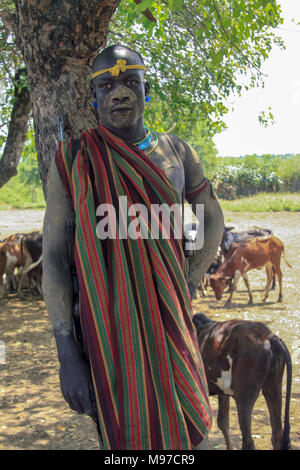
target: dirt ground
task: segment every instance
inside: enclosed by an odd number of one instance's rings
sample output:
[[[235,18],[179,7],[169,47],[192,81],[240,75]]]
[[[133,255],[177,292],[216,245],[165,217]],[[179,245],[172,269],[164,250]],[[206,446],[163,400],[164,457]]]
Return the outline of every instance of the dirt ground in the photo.
[[[98,450],[98,440],[94,424],[89,417],[80,415],[70,410],[61,395],[58,376],[58,365],[55,344],[43,299],[25,292],[25,299],[21,300],[11,293],[0,305],[0,450]],[[226,296],[220,301],[216,300],[211,290],[205,298],[196,299],[193,303],[194,313],[202,312],[214,319],[220,321],[235,318],[263,321],[288,345],[293,361],[293,378],[290,417],[292,448],[300,450],[300,380],[299,376],[300,350],[299,327],[300,323],[299,290],[300,266],[300,213],[286,213],[246,214],[225,213],[226,224],[235,226],[238,231],[255,226],[270,228],[284,243],[287,258],[292,265],[290,270],[282,260],[284,302],[280,304],[276,303],[278,292],[271,292],[269,300],[265,303],[261,301],[266,278],[264,270],[249,272],[249,278],[254,295],[254,306],[247,306],[248,296],[242,281],[239,285],[239,290],[233,300],[233,308],[224,308]],[[43,211],[0,211],[0,238],[13,233],[30,231],[42,227]],[[257,401],[253,413],[252,430],[256,448],[263,450],[271,450],[269,416],[264,400],[261,395]],[[241,438],[234,401],[232,399],[230,415],[230,431],[235,449],[241,448]],[[225,442],[215,420],[210,435],[210,449],[219,450],[225,449]],[[211,401],[214,410],[217,411],[217,401],[212,396]]]

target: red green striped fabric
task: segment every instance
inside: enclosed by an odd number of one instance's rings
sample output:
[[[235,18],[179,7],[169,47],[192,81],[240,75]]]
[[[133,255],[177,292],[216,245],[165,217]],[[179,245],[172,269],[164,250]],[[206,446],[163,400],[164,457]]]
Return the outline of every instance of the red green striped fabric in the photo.
[[[180,201],[178,193],[162,171],[138,148],[121,140],[100,125],[81,136],[81,147],[73,161],[71,143],[61,143],[56,156],[57,165],[68,195],[74,207],[76,221],[75,258],[81,297],[81,320],[85,345],[88,351],[97,402],[99,425],[104,449],[161,450],[165,449],[184,450],[191,449],[200,443],[211,427],[212,413],[209,403],[206,378],[193,324],[191,304],[184,272],[184,258],[180,241],[173,237],[154,239],[150,237],[142,239],[123,238],[100,240],[96,234],[97,219],[96,208],[103,203],[113,204],[118,215],[119,196],[127,196],[128,205],[139,203],[144,204],[150,212],[150,204],[173,204]],[[127,213],[127,222],[133,221]]]

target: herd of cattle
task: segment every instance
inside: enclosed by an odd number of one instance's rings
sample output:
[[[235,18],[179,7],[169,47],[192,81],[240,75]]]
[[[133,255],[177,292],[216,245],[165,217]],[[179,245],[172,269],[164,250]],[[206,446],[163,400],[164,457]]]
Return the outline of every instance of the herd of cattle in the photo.
[[[235,319],[221,322],[212,321],[203,314],[195,314],[193,320],[205,368],[210,395],[218,395],[218,410],[217,423],[224,436],[227,448],[232,450],[232,444],[229,435],[229,402],[230,396],[234,397],[237,407],[239,423],[242,435],[242,449],[255,449],[251,433],[251,415],[256,400],[261,390],[265,398],[270,416],[273,449],[290,449],[289,409],[291,392],[292,368],[290,354],[285,344],[262,323]],[[281,255],[285,253],[283,243],[268,230],[258,229],[242,232],[233,232],[233,227],[226,227],[217,255],[199,285],[200,292],[205,297],[209,284],[213,290],[217,299],[220,299],[227,285],[229,289],[229,297],[225,305],[230,304],[240,278],[243,278],[249,293],[249,303],[254,302],[246,273],[252,269],[266,268],[267,282],[264,300],[267,299],[271,285],[275,286],[275,277],[279,285],[278,303],[282,301],[282,273],[280,267]],[[20,295],[26,274],[30,289],[37,289],[42,296],[41,284],[42,274],[42,232],[37,231],[26,234],[16,234],[6,238],[0,242],[0,296],[4,295],[7,289],[15,289]],[[281,418],[283,373],[286,365],[287,373],[284,425]]]
[[[223,236],[221,243],[215,258],[204,277],[200,280],[199,291],[205,297],[209,284],[214,291],[216,298],[220,300],[226,287],[229,287],[230,294],[225,305],[230,305],[240,279],[242,276],[249,293],[249,304],[254,303],[247,275],[248,271],[265,267],[267,276],[266,293],[263,301],[267,299],[270,288],[274,289],[276,276],[278,280],[279,288],[278,302],[282,302],[282,273],[280,267],[281,255],[283,255],[287,265],[291,267],[285,258],[284,245],[278,238],[274,237],[271,230],[265,229],[257,229],[241,232],[233,232],[233,227],[226,227]],[[20,233],[12,235],[0,241],[0,297],[4,297],[6,290],[16,290],[20,295],[24,282],[24,277],[27,273],[30,289],[36,288],[41,296],[42,262],[42,231],[35,231],[30,233]]]

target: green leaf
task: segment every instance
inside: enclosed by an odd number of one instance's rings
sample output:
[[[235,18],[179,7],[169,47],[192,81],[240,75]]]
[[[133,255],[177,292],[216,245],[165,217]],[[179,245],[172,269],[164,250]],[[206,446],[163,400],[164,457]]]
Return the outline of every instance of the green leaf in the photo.
[[[135,11],[138,12],[142,12],[151,7],[153,2],[151,1],[153,0],[143,0],[143,1],[135,6]]]
[[[268,3],[265,7],[265,12],[269,12],[273,8],[271,3]]]

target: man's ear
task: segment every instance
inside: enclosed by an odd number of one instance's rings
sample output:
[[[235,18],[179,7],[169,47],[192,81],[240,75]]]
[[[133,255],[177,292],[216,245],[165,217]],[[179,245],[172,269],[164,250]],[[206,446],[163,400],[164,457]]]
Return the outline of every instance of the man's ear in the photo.
[[[145,95],[148,95],[150,91],[150,84],[148,82],[144,82]]]

